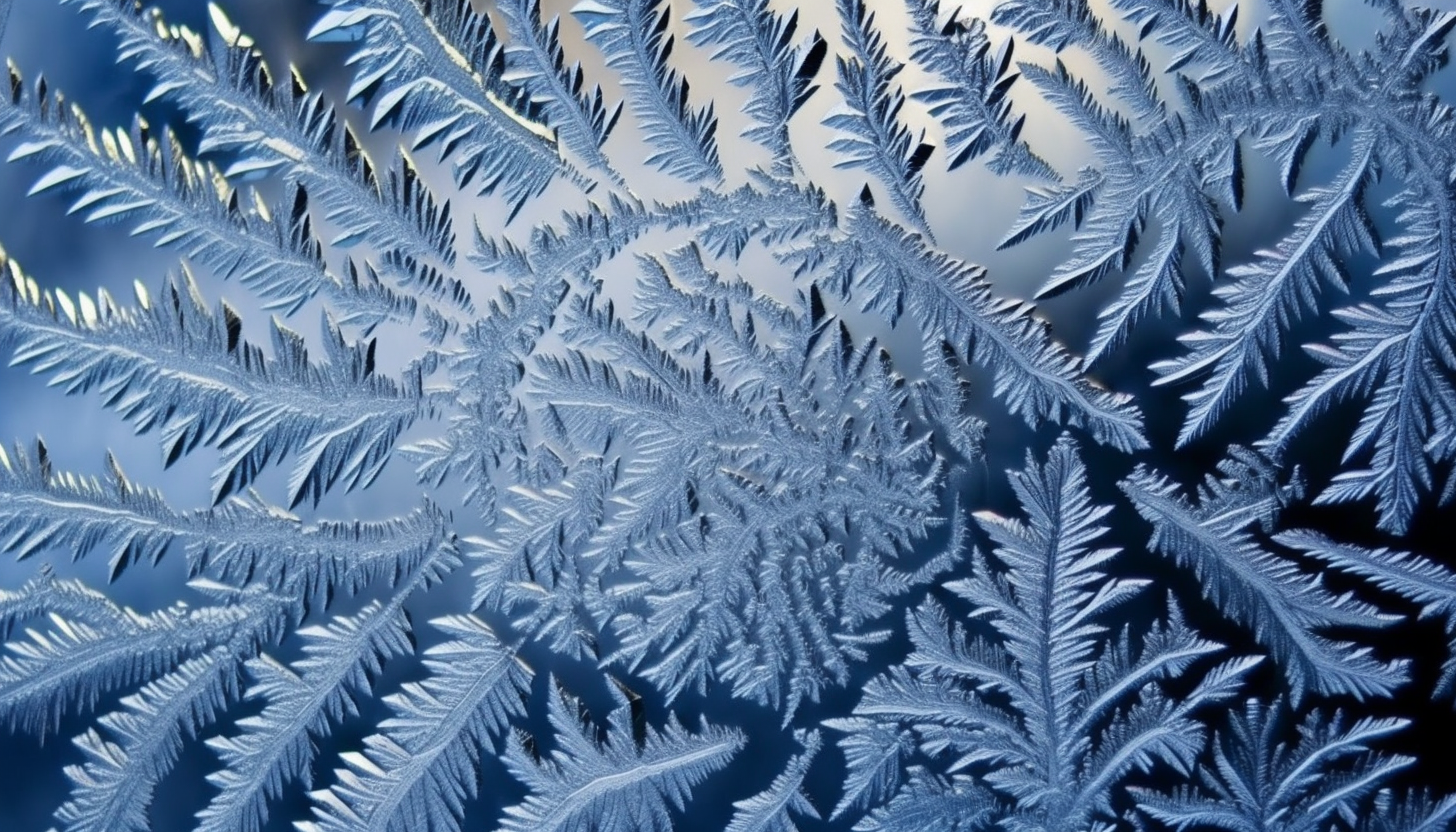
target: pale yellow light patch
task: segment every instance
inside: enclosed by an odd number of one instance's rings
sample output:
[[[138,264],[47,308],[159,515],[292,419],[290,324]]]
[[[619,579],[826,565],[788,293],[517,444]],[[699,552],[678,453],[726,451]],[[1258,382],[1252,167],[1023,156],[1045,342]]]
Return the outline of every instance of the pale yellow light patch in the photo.
[[[128,163],[135,165],[137,161],[136,151],[129,135],[125,132],[117,130],[114,137],[115,142],[121,154]]]
[[[245,34],[231,21],[223,10],[216,3],[209,3],[208,7],[209,17],[214,28],[227,44],[243,48],[252,48],[255,44],[254,40]]]
[[[485,93],[487,100],[493,107],[525,129],[553,143],[556,141],[555,132],[546,126],[523,117],[496,95],[485,88],[483,80],[460,51],[455,48],[439,31],[428,17],[422,16],[422,21],[441,48],[460,69],[471,77]]]
[[[69,322],[74,325],[77,323],[77,317],[76,308],[73,302],[65,291],[60,288],[55,288],[53,296],[56,304]]]
[[[272,213],[263,197],[255,189],[252,193],[255,213],[265,222],[269,223],[273,222]]]
[[[305,157],[304,153],[294,145],[276,137],[270,137],[264,140],[263,145],[296,162],[300,162],[304,161]]]
[[[77,303],[78,302],[81,321],[87,328],[94,328],[99,321],[98,310],[96,305],[92,298],[86,293],[78,293]]]

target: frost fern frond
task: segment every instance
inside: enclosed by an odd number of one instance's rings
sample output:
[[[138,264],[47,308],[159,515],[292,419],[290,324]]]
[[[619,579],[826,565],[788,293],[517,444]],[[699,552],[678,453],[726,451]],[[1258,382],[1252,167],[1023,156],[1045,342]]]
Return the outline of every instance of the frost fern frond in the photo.
[[[1191,716],[1197,708],[1228,700],[1257,659],[1235,659],[1206,671],[1189,694],[1175,699],[1160,690],[1161,681],[1188,675],[1188,668],[1222,648],[1187,629],[1175,609],[1166,625],[1155,625],[1137,649],[1128,635],[1114,636],[1105,622],[1105,613],[1139,593],[1145,581],[1110,578],[1102,569],[1118,550],[1092,547],[1108,531],[1098,523],[1111,509],[1093,504],[1074,442],[1064,435],[1041,464],[1029,459],[1026,469],[1012,474],[1012,483],[1029,523],[984,512],[975,519],[997,544],[997,566],[977,554],[972,577],[951,582],[946,586],[971,607],[971,621],[984,620],[996,637],[976,639],[939,604],[929,599],[908,615],[913,650],[904,667],[871,682],[852,719],[831,721],[830,727],[853,732],[843,741],[850,767],[845,799],[835,813],[890,792],[896,795],[856,829],[901,829],[926,801],[945,802],[950,816],[973,822],[984,814],[1009,828],[1086,829],[1113,812],[1112,794],[1129,773],[1163,765],[1186,771],[1201,750],[1201,727]],[[951,775],[949,781],[922,767],[903,768],[913,753]]]
[[[836,166],[866,169],[885,187],[893,207],[927,238],[933,237],[919,200],[924,190],[920,174],[935,146],[913,136],[898,118],[905,99],[894,79],[905,67],[889,57],[873,16],[861,0],[836,0],[843,33],[851,55],[837,58],[837,88],[843,99],[824,119],[824,124],[842,134],[827,146],[842,156]]]
[[[1333,627],[1382,628],[1397,620],[1346,594],[1338,595],[1326,588],[1318,576],[1301,573],[1296,564],[1270,552],[1254,533],[1272,522],[1290,492],[1277,486],[1257,464],[1235,457],[1225,462],[1218,476],[1210,475],[1201,486],[1197,502],[1189,502],[1174,482],[1142,466],[1120,484],[1142,517],[1153,525],[1152,548],[1198,575],[1205,597],[1253,632],[1254,639],[1271,652],[1291,685],[1291,697],[1298,703],[1306,693],[1345,694],[1360,698],[1388,695],[1407,681],[1407,660],[1383,662],[1371,655],[1370,648],[1320,635],[1321,630]]]
[[[72,393],[100,390],[108,404],[143,431],[160,430],[165,458],[172,462],[201,443],[223,451],[223,465],[214,473],[213,498],[215,503],[246,486],[265,466],[294,456],[289,503],[316,500],[338,484],[348,489],[370,483],[382,469],[400,432],[431,408],[418,366],[399,382],[374,374],[374,344],[349,344],[333,321],[325,319],[327,364],[313,363],[301,336],[274,321],[271,358],[241,338],[241,319],[224,303],[214,310],[205,305],[190,274],[168,284],[155,302],[138,283],[138,307],[121,307],[104,293],[73,302],[63,293],[44,293],[8,259],[9,280],[0,281],[0,334],[13,351],[12,362],[52,376],[52,383]],[[343,400],[359,408],[353,413],[337,408]],[[166,405],[172,400],[190,403],[182,409]]]
[[[639,740],[632,724],[632,708],[621,694],[609,716],[605,739],[597,740],[592,725],[577,718],[560,692],[552,692],[549,715],[555,749],[538,758],[523,746],[524,740],[506,753],[506,763],[531,791],[525,801],[506,810],[502,832],[555,832],[559,830],[601,830],[627,828],[649,832],[671,832],[670,809],[683,809],[694,786],[725,765],[741,750],[745,738],[735,731],[706,726],[694,735],[672,720],[660,730],[646,729]]]
[[[789,121],[818,88],[812,83],[827,52],[827,44],[817,31],[796,44],[798,13],[794,12],[786,18],[773,11],[766,0],[696,0],[700,8],[684,18],[694,26],[687,37],[692,44],[715,47],[712,58],[731,61],[742,69],[728,79],[736,85],[750,88],[751,93],[742,113],[756,122],[743,130],[744,137],[770,148],[783,174],[793,157],[789,133]]]
[[[385,698],[395,715],[380,724],[380,732],[365,738],[365,752],[345,752],[341,758],[347,768],[337,770],[338,782],[330,789],[313,792],[315,821],[299,825],[311,832],[364,829],[387,832],[422,829],[459,830],[464,802],[476,795],[478,780],[477,764],[481,754],[503,731],[510,717],[520,712],[529,671],[480,619],[467,615],[439,618],[430,622],[450,639],[425,651],[424,665],[431,674],[421,683],[407,683],[402,692]]]
[[[629,94],[629,103],[651,150],[644,162],[688,182],[716,183],[723,178],[715,134],[717,122],[712,105],[694,109],[688,98],[688,83],[667,63],[674,39],[667,31],[670,12],[657,0],[582,0],[571,11],[585,28],[586,35],[604,54],[608,66],[620,71],[623,86]]]
[[[481,194],[499,193],[511,207],[512,216],[532,197],[539,196],[558,174],[578,183],[581,176],[568,168],[557,150],[555,133],[522,111],[517,92],[504,83],[499,58],[500,45],[486,16],[474,10],[469,0],[443,0],[422,5],[414,0],[337,0],[309,32],[311,40],[357,42],[349,61],[355,72],[348,98],[369,98],[372,105],[371,128],[390,121],[409,134],[412,148],[435,147],[438,159],[451,161],[451,173],[459,187],[473,185]]]

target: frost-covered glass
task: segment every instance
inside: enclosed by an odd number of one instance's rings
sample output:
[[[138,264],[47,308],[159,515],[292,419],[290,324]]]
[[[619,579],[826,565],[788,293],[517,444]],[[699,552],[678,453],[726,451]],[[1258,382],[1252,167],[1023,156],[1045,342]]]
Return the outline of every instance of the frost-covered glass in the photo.
[[[1456,140],[1448,54],[1456,13],[1393,0],[967,0],[690,0],[354,0],[136,4],[133,0],[15,0],[3,45],[14,56],[0,105],[5,221],[0,223],[0,425],[20,441],[1,449],[0,595],[0,829],[88,832],[795,830],[1430,832],[1456,827],[1456,779],[1423,741],[1456,723],[1456,565],[1446,539],[1456,443]]]

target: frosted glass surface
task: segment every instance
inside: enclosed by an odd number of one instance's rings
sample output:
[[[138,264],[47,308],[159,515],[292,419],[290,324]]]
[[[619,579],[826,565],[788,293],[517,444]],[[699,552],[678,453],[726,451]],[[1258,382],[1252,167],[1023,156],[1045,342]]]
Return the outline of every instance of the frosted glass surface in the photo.
[[[10,59],[0,136],[0,554],[0,830],[380,832],[698,830],[1174,830],[1412,832],[1456,827],[1456,781],[1440,739],[1456,735],[1456,566],[1448,539],[1456,442],[1456,149],[1449,50],[1456,13],[1435,4],[1368,0],[618,0],[167,0],[15,0],[0,8],[0,48]]]

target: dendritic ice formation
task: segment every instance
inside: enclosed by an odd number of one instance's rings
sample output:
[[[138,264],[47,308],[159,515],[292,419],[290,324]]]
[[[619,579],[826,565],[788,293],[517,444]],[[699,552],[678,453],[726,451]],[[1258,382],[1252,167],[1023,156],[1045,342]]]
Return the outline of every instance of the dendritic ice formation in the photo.
[[[56,830],[735,830],[1265,830],[1435,832],[1456,827],[1456,783],[1414,751],[1413,733],[1451,724],[1456,675],[1456,562],[1416,532],[1448,521],[1456,440],[1456,120],[1441,92],[1455,14],[1384,0],[1359,8],[1376,30],[1356,39],[1333,25],[1356,1],[1048,0],[825,2],[580,0],[565,18],[535,0],[331,0],[305,34],[348,69],[337,91],[265,51],[215,5],[206,31],[192,31],[131,0],[61,0],[115,44],[118,65],[146,82],[147,119],[97,127],[52,84],[11,64],[0,112],[4,151],[86,223],[113,224],[177,255],[171,276],[139,276],[133,299],[49,289],[0,252],[0,347],[7,361],[99,401],[175,462],[195,456],[216,464],[185,507],[124,473],[116,455],[95,473],[61,471],[45,439],[0,450],[0,549],[20,559],[0,595],[0,718],[15,744],[72,735]],[[1004,248],[1063,246],[1038,295],[1071,295],[1096,322],[1090,344],[1064,344],[1039,312],[947,244],[990,226]],[[1025,204],[937,212],[924,177],[1006,177],[1026,186]],[[1247,255],[1234,237],[1255,193],[1286,200],[1286,220]],[[110,590],[151,571],[170,602],[137,610]],[[368,489],[393,513],[348,517],[343,495]],[[1051,151],[1075,134],[1088,152],[1080,168]],[[25,770],[7,770],[5,794],[27,789]]]

